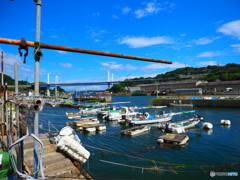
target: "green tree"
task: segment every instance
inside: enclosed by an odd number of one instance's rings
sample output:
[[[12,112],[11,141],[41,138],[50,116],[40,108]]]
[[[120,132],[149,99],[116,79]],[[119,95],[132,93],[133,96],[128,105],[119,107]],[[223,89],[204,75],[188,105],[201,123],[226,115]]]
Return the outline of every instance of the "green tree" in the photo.
[[[116,84],[112,86],[109,90],[110,91],[113,93],[122,93],[126,92],[126,91],[125,87],[121,84]]]

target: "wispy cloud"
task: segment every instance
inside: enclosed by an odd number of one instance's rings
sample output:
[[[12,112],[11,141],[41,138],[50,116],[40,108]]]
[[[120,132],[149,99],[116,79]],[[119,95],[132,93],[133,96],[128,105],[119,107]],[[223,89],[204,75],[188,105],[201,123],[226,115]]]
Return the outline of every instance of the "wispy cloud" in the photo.
[[[235,52],[240,52],[240,44],[233,44],[229,46],[232,47],[233,47]]]
[[[157,14],[161,11],[166,10],[172,10],[175,6],[175,4],[168,1],[167,1],[163,3],[159,3],[158,0],[154,0],[150,2],[146,2],[146,1],[142,3],[142,7],[139,8],[134,10],[130,7],[125,7],[121,9],[122,13],[125,14],[133,14],[136,18],[140,19],[144,17],[150,16],[156,14]]]
[[[120,64],[115,63],[117,62],[110,62],[108,63],[99,63],[106,68],[103,70],[109,70],[107,69],[114,70],[134,70],[138,68],[129,64],[124,64],[126,65]]]
[[[56,50],[57,53],[62,54],[68,54],[68,52],[59,50]]]
[[[21,70],[22,70],[26,72],[32,72],[32,70],[28,68],[22,67],[21,66]]]
[[[155,70],[169,68],[173,69],[185,67],[187,65],[182,63],[177,62],[173,62],[173,64],[153,64],[146,66],[143,68],[141,69],[144,71]]]
[[[198,55],[197,57],[212,57],[221,56],[223,53],[219,51],[214,51],[216,52],[204,52]]]
[[[94,40],[94,42],[99,42],[100,40],[104,35],[105,33],[106,35],[107,31],[103,29],[96,27],[90,27],[89,26],[88,31],[90,38]],[[117,18],[116,15],[115,17]]]
[[[197,63],[199,66],[209,66],[210,64],[210,66],[214,65],[218,65],[218,62],[216,61],[201,61]]]
[[[144,7],[136,10],[134,12],[136,18],[140,18],[148,16],[155,14],[156,14],[163,9],[161,8],[159,3],[153,2],[149,2],[147,3],[146,3]]]
[[[69,63],[59,63],[60,66],[64,67],[69,68],[73,67],[73,65]]]
[[[119,17],[117,15],[113,14],[112,17],[114,19],[119,19]]]
[[[130,13],[131,9],[130,7],[125,7],[121,9],[121,10],[123,14],[127,14]]]
[[[59,37],[56,35],[50,35],[50,38],[57,39]]]
[[[126,44],[131,47],[134,48],[146,47],[149,46],[161,44],[173,44],[174,42],[172,38],[165,36],[159,36],[155,37],[126,37],[122,39],[121,39],[119,43],[122,44]]]
[[[220,38],[219,35],[218,37],[210,38],[205,37],[201,38],[198,39],[193,41],[195,44],[200,45],[204,45],[209,44],[216,40]]]
[[[91,14],[93,15],[91,16],[98,17],[102,14],[99,12],[95,12]]]
[[[240,20],[235,20],[237,21],[232,21],[222,25],[218,30],[217,28],[217,31],[223,33],[223,34],[232,36],[238,39],[239,41],[240,39]]]

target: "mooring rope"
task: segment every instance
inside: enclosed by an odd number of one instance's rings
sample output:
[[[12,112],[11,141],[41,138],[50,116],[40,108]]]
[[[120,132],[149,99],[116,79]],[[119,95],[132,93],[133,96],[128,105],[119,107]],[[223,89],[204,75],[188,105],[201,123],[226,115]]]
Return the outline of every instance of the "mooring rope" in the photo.
[[[196,165],[188,164],[190,165],[183,164],[179,164],[164,162],[154,160],[141,157],[133,156],[134,155],[125,154],[121,153],[108,150],[97,147],[92,146],[90,145],[86,145],[85,143],[85,146],[95,149],[103,151],[110,153],[116,154],[129,157],[143,160],[153,162],[151,163],[159,164],[168,165],[172,167],[174,166],[176,168],[192,167],[201,168],[205,167],[206,169],[206,167],[213,168],[226,168],[230,167],[239,166],[240,164],[240,162],[232,163],[233,164],[216,165]]]

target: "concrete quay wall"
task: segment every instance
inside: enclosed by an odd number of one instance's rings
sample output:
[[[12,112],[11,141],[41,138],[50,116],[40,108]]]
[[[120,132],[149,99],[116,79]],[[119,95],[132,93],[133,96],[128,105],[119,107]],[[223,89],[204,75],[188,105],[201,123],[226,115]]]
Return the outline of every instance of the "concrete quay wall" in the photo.
[[[198,107],[223,107],[236,108],[240,108],[240,100],[230,99],[199,99],[185,100],[181,99],[182,103],[183,104],[187,104],[191,103],[195,106]],[[174,101],[178,102],[180,100],[178,99],[163,99],[159,102],[162,103],[157,105],[159,105],[168,106],[169,104],[174,102]]]

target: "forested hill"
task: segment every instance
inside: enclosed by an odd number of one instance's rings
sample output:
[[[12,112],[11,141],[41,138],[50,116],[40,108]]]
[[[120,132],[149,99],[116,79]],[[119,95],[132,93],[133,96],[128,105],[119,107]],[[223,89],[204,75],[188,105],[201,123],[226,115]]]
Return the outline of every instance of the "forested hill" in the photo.
[[[155,77],[143,78],[144,77],[124,80],[126,81],[137,80],[158,79],[164,79],[164,81],[174,81],[183,80],[185,76],[186,77],[193,77],[193,79],[204,80],[210,82],[214,81],[218,79],[223,81],[240,80],[240,64],[236,64],[232,63],[233,64],[228,64],[224,66],[210,66],[198,68],[190,67],[181,68],[171,71],[168,72],[164,74],[159,74]],[[131,82],[123,83],[123,85],[132,86],[130,85],[144,84],[148,84],[152,81],[146,81],[144,82]],[[153,81],[152,82],[153,83],[157,83]]]
[[[15,83],[14,79],[13,79],[9,76],[5,74],[4,75],[4,84],[7,83],[9,85],[14,85]],[[31,84],[29,82],[21,80],[20,82],[19,80],[19,85],[24,85]],[[1,83],[1,77],[0,79],[0,85]]]

